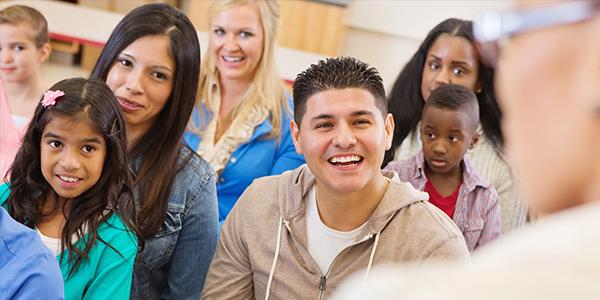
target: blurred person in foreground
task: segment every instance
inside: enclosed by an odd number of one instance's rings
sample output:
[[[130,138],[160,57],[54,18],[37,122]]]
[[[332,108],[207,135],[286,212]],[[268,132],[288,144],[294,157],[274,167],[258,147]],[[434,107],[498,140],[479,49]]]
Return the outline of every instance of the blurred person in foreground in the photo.
[[[542,216],[538,223],[474,255],[472,266],[436,265],[409,270],[383,269],[374,271],[368,281],[361,282],[360,278],[349,282],[339,291],[336,299],[392,299],[400,295],[405,299],[589,299],[600,297],[600,257],[600,233],[597,229],[600,224],[600,112],[600,1],[525,1],[517,3],[513,11],[483,16],[475,25],[482,53],[488,63],[498,65],[498,88],[500,103],[505,114],[503,125],[506,135],[509,156],[519,174],[525,198],[533,210]]]

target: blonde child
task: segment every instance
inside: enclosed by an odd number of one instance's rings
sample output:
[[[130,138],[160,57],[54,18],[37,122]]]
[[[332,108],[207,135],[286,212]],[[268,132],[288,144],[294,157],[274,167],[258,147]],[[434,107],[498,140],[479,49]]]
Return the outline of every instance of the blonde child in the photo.
[[[39,98],[45,88],[40,77],[41,65],[49,56],[51,51],[46,20],[42,14],[36,10],[27,6],[15,5],[6,8],[0,11],[0,178],[4,177],[20,145],[20,141],[38,103]]]

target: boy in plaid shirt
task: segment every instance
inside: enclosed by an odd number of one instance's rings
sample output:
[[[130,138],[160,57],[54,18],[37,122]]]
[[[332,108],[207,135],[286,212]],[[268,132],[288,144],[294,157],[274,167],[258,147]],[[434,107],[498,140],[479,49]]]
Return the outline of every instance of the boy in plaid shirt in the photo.
[[[463,234],[470,252],[497,238],[501,232],[501,218],[497,192],[487,181],[483,179],[471,165],[466,154],[467,150],[473,147],[478,139],[479,109],[476,95],[468,89],[459,85],[450,84],[438,88],[432,92],[424,107],[419,131],[422,149],[417,155],[410,159],[402,161],[392,161],[384,168],[396,171],[402,181],[409,182],[416,188],[427,192],[430,197],[429,201],[452,218]]]

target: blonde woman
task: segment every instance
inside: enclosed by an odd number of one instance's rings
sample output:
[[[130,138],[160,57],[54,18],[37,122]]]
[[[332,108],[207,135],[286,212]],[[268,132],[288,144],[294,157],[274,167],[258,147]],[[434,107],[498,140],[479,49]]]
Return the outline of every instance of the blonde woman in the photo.
[[[209,9],[209,44],[206,58],[201,69],[199,95],[189,131],[185,135],[186,142],[201,156],[210,163],[219,176],[217,184],[217,192],[219,204],[219,220],[222,222],[246,187],[255,179],[259,177],[278,174],[295,168],[304,163],[303,157],[296,153],[290,135],[289,125],[291,118],[291,100],[286,98],[283,83],[276,70],[273,61],[273,53],[280,7],[276,1],[229,0],[227,1],[215,1]]]

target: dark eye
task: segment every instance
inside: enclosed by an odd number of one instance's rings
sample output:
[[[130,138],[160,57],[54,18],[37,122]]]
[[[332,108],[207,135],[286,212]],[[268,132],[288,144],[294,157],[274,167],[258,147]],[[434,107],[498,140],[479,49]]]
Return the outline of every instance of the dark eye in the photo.
[[[131,67],[133,65],[131,61],[129,59],[123,58],[119,58],[117,62],[123,66],[127,67]]]
[[[318,123],[315,127],[315,128],[320,129],[325,129],[333,127],[333,124],[328,122],[323,122],[325,123]]]
[[[455,136],[449,136],[449,140],[452,142],[457,142],[461,139],[459,137]]]
[[[56,149],[61,147],[62,145],[63,144],[59,141],[50,141],[48,144],[50,147]]]
[[[162,80],[166,80],[168,77],[165,73],[154,71],[156,72],[152,72],[152,76],[153,76],[158,79]]]
[[[18,52],[23,50],[26,48],[22,45],[15,45],[14,48],[14,50]]]
[[[435,70],[439,69],[440,66],[438,66],[440,65],[436,62],[433,61],[429,63],[429,67],[431,70]]]
[[[86,153],[91,153],[95,151],[95,148],[92,146],[90,145],[86,145],[82,147],[82,151]]]
[[[361,126],[365,126],[370,124],[372,123],[368,120],[364,119],[358,119],[353,122],[355,126],[356,125]]]
[[[425,134],[428,139],[432,140],[436,138],[435,134],[431,133],[427,133]]]
[[[465,74],[466,73],[464,69],[460,68],[454,68],[452,71],[454,75],[459,76],[461,76]]]

